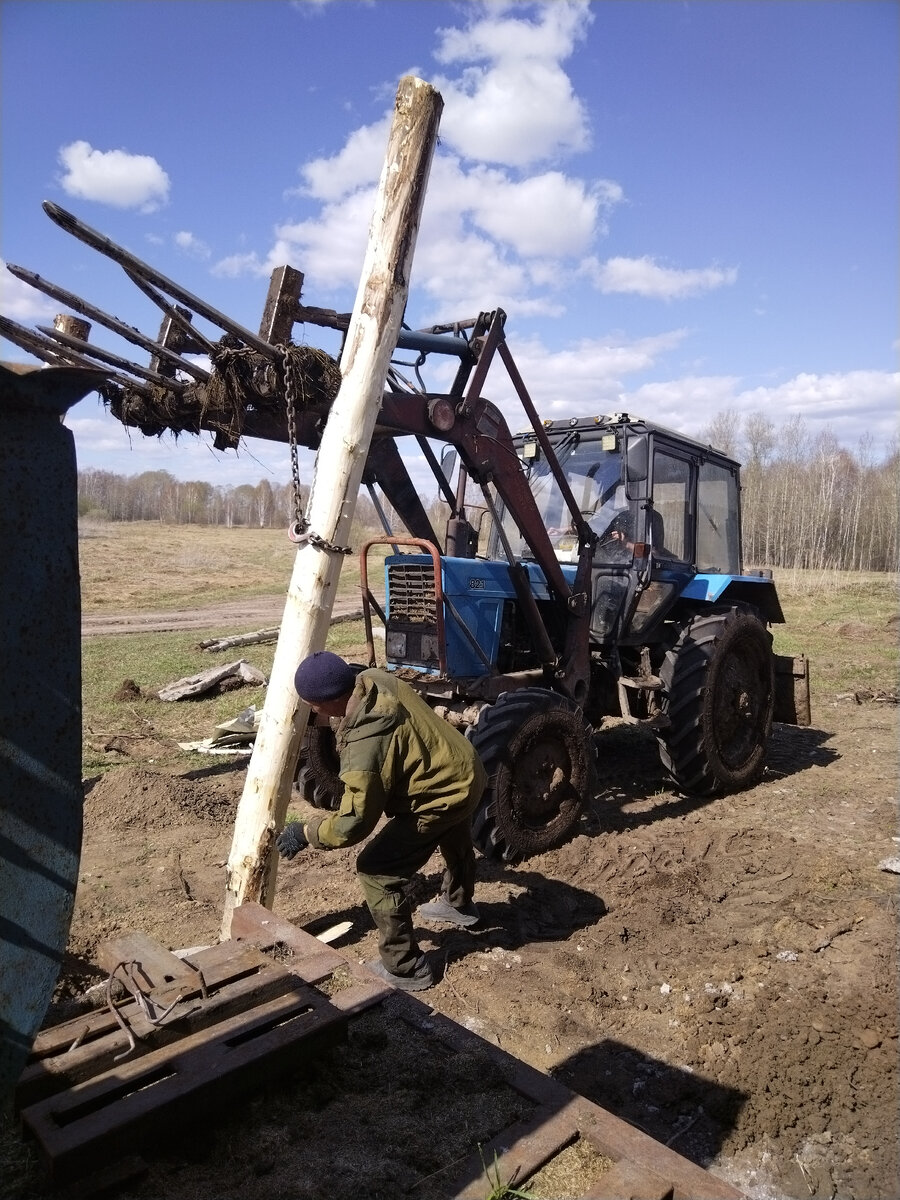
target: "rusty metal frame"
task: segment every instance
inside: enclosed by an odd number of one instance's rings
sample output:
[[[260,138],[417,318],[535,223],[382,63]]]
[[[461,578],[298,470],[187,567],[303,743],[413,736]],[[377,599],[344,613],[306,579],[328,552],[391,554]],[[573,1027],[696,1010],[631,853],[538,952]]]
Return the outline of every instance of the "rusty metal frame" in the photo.
[[[422,539],[412,538],[379,537],[366,542],[360,552],[360,582],[367,650],[370,666],[376,666],[373,629],[371,619],[371,606],[377,609],[382,620],[386,625],[386,614],[380,610],[368,586],[368,553],[373,546],[386,544],[396,547],[403,546],[414,547],[431,556],[433,565],[439,669],[441,676],[446,676],[446,640],[443,608],[444,600],[440,551],[434,543]]]

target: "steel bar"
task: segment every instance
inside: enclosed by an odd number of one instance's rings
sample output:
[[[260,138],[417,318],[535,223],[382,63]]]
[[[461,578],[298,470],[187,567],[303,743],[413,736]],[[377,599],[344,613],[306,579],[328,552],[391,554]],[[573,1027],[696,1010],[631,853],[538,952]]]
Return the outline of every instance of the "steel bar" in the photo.
[[[51,365],[82,365],[83,361],[77,355],[67,354],[63,347],[6,317],[0,316],[0,334],[9,341]]]
[[[88,226],[53,202],[45,201],[42,206],[47,215],[59,226],[80,240],[116,262],[129,274],[135,273],[189,307],[195,312],[272,359],[279,359],[279,352],[271,345],[191,293],[97,231]]]
[[[169,390],[182,392],[189,386],[185,383],[156,373],[93,345],[69,336],[49,327],[37,326],[38,330],[64,345],[76,350],[89,357],[133,373],[139,377],[160,385]]]
[[[182,329],[197,348],[197,352],[205,352],[211,355],[216,349],[216,345],[194,327],[190,319],[153,287],[139,276],[126,268],[125,272],[128,277],[168,318]]]
[[[587,523],[573,494],[567,478],[551,446],[550,441],[507,345],[502,341],[498,346],[498,352],[507,370],[509,376],[528,418],[569,511],[581,544],[597,542],[596,536]]]
[[[109,381],[148,396],[151,392],[146,385],[108,368],[101,368],[97,363],[71,351],[33,331],[21,326],[7,318],[0,316],[0,333],[10,341],[52,366],[72,366],[89,370]]]
[[[104,312],[80,297],[28,270],[8,263],[6,268],[17,278],[118,334],[131,343],[167,359],[198,380],[203,381],[209,378],[209,373],[163,346],[137,329]]]
[[[463,338],[408,330],[402,330],[397,341],[397,348],[403,350],[415,350],[425,353],[437,353],[454,355],[462,359],[472,359],[474,356],[469,345]]]
[[[434,475],[439,489],[450,507],[452,515],[456,515],[458,510],[457,499],[446,478],[439,462],[426,437],[416,434],[416,440]]]
[[[415,350],[425,353],[437,353],[453,355],[462,358],[474,358],[468,342],[463,337],[442,335],[431,330],[419,330],[401,329],[396,344],[398,350]],[[351,315],[326,309],[301,305],[298,303],[294,309],[294,317],[297,322],[303,323],[308,322],[318,326],[347,332]],[[452,328],[462,327],[468,323],[464,322],[457,325],[445,327],[449,333]]]

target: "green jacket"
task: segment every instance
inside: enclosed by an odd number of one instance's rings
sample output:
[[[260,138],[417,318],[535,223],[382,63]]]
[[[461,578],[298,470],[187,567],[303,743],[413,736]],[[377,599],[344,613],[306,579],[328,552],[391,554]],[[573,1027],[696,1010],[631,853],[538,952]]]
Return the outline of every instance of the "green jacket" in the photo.
[[[304,823],[309,843],[318,848],[339,848],[359,843],[373,831],[381,816],[416,816],[422,831],[445,822],[451,813],[462,817],[474,811],[486,783],[485,771],[475,750],[460,732],[437,715],[412,687],[385,670],[374,668],[361,672],[336,735],[344,793],[338,810]]]

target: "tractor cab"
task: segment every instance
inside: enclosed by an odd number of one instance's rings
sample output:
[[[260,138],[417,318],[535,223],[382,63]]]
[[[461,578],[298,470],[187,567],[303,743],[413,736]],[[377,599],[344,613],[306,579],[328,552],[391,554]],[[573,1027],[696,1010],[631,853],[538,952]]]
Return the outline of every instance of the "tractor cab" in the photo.
[[[593,534],[591,639],[598,644],[644,642],[660,636],[664,617],[697,577],[715,577],[721,587],[742,576],[739,465],[717,451],[664,428],[624,415],[586,418],[559,424],[546,422],[546,432],[579,511]],[[534,434],[521,434],[514,439],[531,490],[560,563],[577,563],[579,555],[578,530],[558,479]],[[501,530],[494,530],[487,556],[496,557],[504,538],[524,561],[533,557],[510,512],[500,509]]]

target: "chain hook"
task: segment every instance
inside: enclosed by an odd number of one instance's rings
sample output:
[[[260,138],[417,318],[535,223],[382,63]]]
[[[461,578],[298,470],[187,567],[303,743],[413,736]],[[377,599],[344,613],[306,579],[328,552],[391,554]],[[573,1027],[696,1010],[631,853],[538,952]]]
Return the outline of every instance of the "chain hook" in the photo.
[[[289,524],[288,533],[288,537],[291,542],[298,545],[306,543],[309,539],[308,524],[304,519],[296,519]]]

